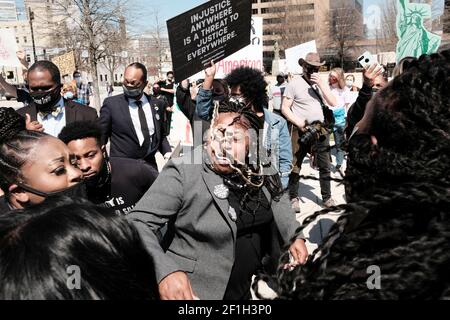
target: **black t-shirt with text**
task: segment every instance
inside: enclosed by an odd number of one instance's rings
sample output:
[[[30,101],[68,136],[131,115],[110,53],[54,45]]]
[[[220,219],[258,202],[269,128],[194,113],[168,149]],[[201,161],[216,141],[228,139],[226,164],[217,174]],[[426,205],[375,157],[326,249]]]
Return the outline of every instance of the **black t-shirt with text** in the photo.
[[[126,214],[133,209],[136,204],[148,190],[158,176],[158,171],[148,164],[143,160],[130,159],[114,157],[110,159],[111,167],[111,182],[109,186],[110,190],[106,194],[105,198],[101,199],[106,206],[114,209],[117,214]]]

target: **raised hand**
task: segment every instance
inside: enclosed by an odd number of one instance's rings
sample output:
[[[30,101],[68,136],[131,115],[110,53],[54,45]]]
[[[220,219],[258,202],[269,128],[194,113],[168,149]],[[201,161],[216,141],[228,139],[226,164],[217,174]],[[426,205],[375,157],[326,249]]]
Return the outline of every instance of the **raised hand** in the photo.
[[[384,69],[381,65],[375,64],[374,64],[368,68],[368,70],[367,68],[363,74],[364,84],[369,87],[373,87],[374,85],[374,80],[379,76],[383,74],[384,70]]]

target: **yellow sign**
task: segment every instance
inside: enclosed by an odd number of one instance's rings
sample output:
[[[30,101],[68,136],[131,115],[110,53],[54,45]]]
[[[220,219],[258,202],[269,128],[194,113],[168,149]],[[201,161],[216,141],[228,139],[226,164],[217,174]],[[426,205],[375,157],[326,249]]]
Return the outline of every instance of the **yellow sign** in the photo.
[[[74,71],[76,71],[75,57],[73,51],[64,54],[56,57],[52,59],[52,62],[59,68],[62,78],[66,75],[72,75]]]

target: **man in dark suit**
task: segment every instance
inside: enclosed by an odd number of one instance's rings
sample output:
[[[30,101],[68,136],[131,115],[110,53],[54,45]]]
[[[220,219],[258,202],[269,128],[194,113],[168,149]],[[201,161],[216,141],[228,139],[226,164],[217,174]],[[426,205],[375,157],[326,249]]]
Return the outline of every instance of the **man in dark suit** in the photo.
[[[92,121],[97,119],[97,110],[87,107],[65,99],[61,95],[61,79],[60,72],[57,66],[49,61],[38,61],[29,68],[28,75],[28,80],[31,99],[31,104],[16,111],[27,119],[27,129],[44,132],[56,137],[67,124],[77,121]]]
[[[144,159],[152,166],[157,169],[155,157],[156,152],[158,151],[165,155],[171,152],[171,148],[164,134],[164,126],[162,122],[164,113],[164,103],[144,93],[144,90],[147,84],[147,71],[144,65],[137,63],[133,63],[127,67],[125,71],[123,87],[124,93],[116,96],[105,99],[103,106],[100,111],[100,123],[103,135],[106,140],[102,142],[106,145],[107,139],[111,138],[111,146],[110,153],[112,157],[117,157],[139,159]]]

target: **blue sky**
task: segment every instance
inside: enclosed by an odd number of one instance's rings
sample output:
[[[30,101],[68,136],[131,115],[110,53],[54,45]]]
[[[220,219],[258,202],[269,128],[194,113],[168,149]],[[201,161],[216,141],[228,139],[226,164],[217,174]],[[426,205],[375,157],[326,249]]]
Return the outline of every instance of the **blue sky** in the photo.
[[[141,5],[143,7],[148,7],[159,8],[162,16],[165,21],[175,16],[206,2],[208,1],[203,0],[146,0],[134,0],[137,5]]]
[[[142,11],[142,18],[138,19],[136,23],[139,25],[141,30],[147,28],[148,19],[144,18],[146,13],[150,14],[153,9],[158,9],[161,15],[161,20],[165,21],[194,7],[207,2],[207,0],[130,0],[130,4],[141,13]],[[386,0],[363,0],[364,4],[364,13],[366,14],[369,7],[373,5],[377,5],[381,4]],[[433,0],[434,7],[443,7],[444,0]],[[23,0],[16,0],[16,3],[23,5]],[[421,2],[418,0],[409,0],[412,2]],[[397,0],[388,0],[392,2]]]

